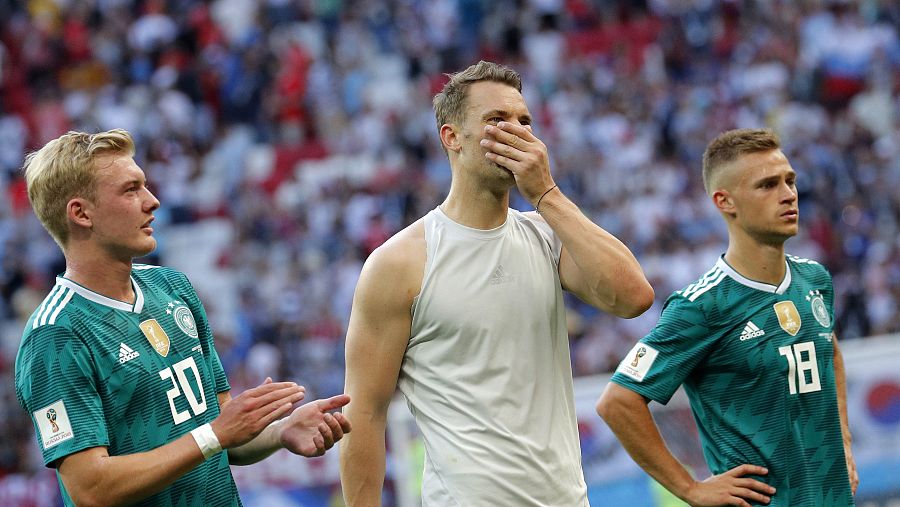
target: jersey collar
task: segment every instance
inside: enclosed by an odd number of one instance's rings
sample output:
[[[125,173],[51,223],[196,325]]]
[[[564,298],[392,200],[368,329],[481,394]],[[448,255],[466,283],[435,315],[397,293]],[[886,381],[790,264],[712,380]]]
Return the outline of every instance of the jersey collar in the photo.
[[[741,284],[754,289],[781,295],[785,293],[791,282],[791,268],[785,258],[785,275],[780,284],[776,286],[771,284],[753,280],[744,276],[739,273],[726,262],[723,255],[717,261],[716,266],[737,282]]]
[[[75,282],[64,277],[59,276],[55,279],[57,284],[71,289],[86,299],[105,306],[124,311],[140,314],[143,311],[144,297],[141,289],[132,276],[130,278],[135,295],[135,301],[133,305],[125,302],[110,298],[95,292]]]

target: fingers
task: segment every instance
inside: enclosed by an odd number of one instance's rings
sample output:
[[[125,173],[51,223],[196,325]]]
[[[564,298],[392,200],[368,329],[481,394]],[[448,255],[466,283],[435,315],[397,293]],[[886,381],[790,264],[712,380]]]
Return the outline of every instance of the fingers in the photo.
[[[510,160],[521,161],[524,159],[525,153],[512,146],[487,139],[482,139],[479,144],[487,150],[486,155],[489,159],[491,154],[492,155],[504,157]]]
[[[496,126],[490,125],[486,125],[484,131],[487,137],[481,141],[481,145],[496,152],[504,150],[511,154],[521,153],[526,151],[530,148],[530,143],[536,139],[530,131],[511,123],[501,122]]]
[[[746,489],[760,492],[765,493],[770,495],[775,493],[776,489],[768,484],[753,479],[745,478],[734,480],[734,484],[739,487]]]
[[[322,422],[319,423],[317,428],[319,432],[323,439],[323,446],[322,450],[326,450],[331,448],[334,444],[335,440],[335,437],[327,420],[329,418],[333,419],[330,414],[326,414]]]
[[[336,442],[343,438],[344,434],[343,428],[341,424],[335,416],[335,414],[326,414],[324,418],[324,422],[328,427],[332,436],[333,442]]]
[[[768,475],[768,470],[764,467],[748,464],[744,464],[736,467],[722,474],[734,477],[739,477],[747,475]]]
[[[241,394],[241,396],[252,396],[252,397],[264,395],[268,393],[282,389],[292,389],[296,388],[305,391],[305,387],[299,385],[294,382],[272,382],[271,378],[267,378],[263,383],[258,386],[248,389]]]
[[[317,406],[321,411],[326,412],[333,410],[338,409],[346,405],[351,401],[349,395],[341,394],[342,395],[337,395],[327,399],[317,400]]]
[[[293,403],[284,403],[279,405],[273,404],[275,408],[269,407],[264,408],[272,408],[271,411],[260,410],[262,414],[259,418],[260,427],[264,428],[273,422],[279,419],[288,413],[292,408]]]
[[[761,503],[768,504],[770,501],[770,497],[762,494],[752,489],[744,488],[738,488],[734,495],[742,499],[751,500]]]
[[[305,389],[301,386],[294,384],[289,386],[261,393],[247,391],[240,396],[248,394],[248,398],[253,399],[256,403],[256,407],[263,407],[284,402],[288,402],[292,404],[301,401],[305,395]],[[253,389],[259,389],[262,387],[268,387],[277,384],[264,384],[266,385]]]
[[[350,422],[341,412],[337,412],[333,414],[333,415],[340,425],[343,433],[347,433],[351,432],[352,427]]]
[[[497,134],[493,132],[488,131],[496,137],[499,135],[506,135],[505,139],[509,139],[516,136],[526,142],[532,142],[538,139],[533,134],[532,125],[522,125],[504,121],[500,121],[496,126],[489,126],[502,132]],[[499,140],[505,142],[503,138]]]

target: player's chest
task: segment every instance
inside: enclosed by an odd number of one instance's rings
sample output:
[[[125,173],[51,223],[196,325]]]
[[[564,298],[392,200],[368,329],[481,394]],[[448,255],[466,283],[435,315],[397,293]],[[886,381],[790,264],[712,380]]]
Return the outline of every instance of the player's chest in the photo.
[[[194,314],[184,302],[174,297],[162,297],[147,302],[140,313],[111,310],[105,313],[95,337],[98,344],[100,344],[106,356],[114,356],[118,364],[137,363],[151,370],[167,365],[178,358],[202,352],[198,326]]]
[[[215,405],[214,376],[207,357],[208,351],[203,349],[193,313],[183,301],[172,297],[149,300],[140,313],[112,310],[105,314],[94,338],[98,347],[93,351],[98,367],[98,388],[108,417],[125,416],[149,410],[159,419],[152,422],[158,425],[178,425],[202,414]]]
[[[116,399],[126,398],[139,401],[139,394],[146,390],[158,390],[160,386],[180,382],[194,384],[198,389],[205,379],[211,378],[200,337],[196,320],[190,308],[182,301],[174,297],[160,297],[147,301],[140,313],[112,310],[104,311],[93,335],[94,356],[98,366],[99,386],[100,394]]]
[[[754,294],[730,310],[730,318],[721,320],[729,323],[719,330],[718,346],[713,362],[738,374],[758,376],[766,371],[784,373],[810,367],[814,364],[823,367],[830,363],[833,356],[832,332],[834,318],[821,290],[813,287],[807,287],[782,294]]]

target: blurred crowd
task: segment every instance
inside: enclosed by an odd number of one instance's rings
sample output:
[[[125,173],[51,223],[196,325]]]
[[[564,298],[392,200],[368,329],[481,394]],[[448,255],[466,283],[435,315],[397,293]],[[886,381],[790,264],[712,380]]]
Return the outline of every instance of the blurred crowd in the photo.
[[[656,291],[657,303],[642,318],[618,320],[569,299],[573,367],[578,376],[610,371],[629,347],[653,325],[666,297],[705,272],[725,249],[725,227],[703,191],[699,163],[707,141],[728,128],[769,126],[778,132],[799,178],[802,234],[788,243],[789,253],[822,261],[834,274],[838,334],[848,339],[900,331],[900,4],[887,0],[771,0],[754,2],[691,0],[0,0],[0,189],[8,205],[0,206],[0,339],[0,475],[41,468],[30,423],[14,398],[12,373],[22,325],[64,268],[61,254],[30,211],[21,170],[24,155],[67,130],[127,129],[136,137],[138,160],[162,204],[156,223],[161,246],[146,262],[173,266],[187,272],[206,305],[233,389],[241,391],[268,376],[307,384],[309,396],[327,396],[343,390],[343,335],[357,278],[366,255],[394,233],[439,204],[448,189],[449,166],[439,143],[430,100],[451,73],[482,59],[504,63],[521,72],[537,135],[549,146],[556,182],[593,220],[625,242],[637,256]],[[528,203],[515,194],[512,205],[528,211]]]

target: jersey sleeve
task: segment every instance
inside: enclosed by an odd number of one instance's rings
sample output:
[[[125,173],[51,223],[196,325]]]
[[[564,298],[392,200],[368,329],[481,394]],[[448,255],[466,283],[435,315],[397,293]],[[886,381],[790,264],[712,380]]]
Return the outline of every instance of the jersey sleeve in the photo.
[[[230,391],[230,385],[218,354],[215,348],[214,339],[213,335],[206,311],[195,290],[188,279],[184,274],[180,274],[182,278],[181,283],[187,288],[183,292],[182,296],[195,316],[199,336],[203,350],[204,356],[209,363],[210,371],[213,372],[216,393],[220,393]]]
[[[88,448],[110,445],[107,427],[97,386],[96,366],[89,347],[68,328],[51,325],[38,327],[27,335],[17,362],[15,378],[17,396],[21,405],[31,416],[38,442],[41,448],[45,465],[54,467],[56,460]]]
[[[695,368],[709,353],[714,340],[702,307],[678,295],[673,295],[669,299],[656,326],[646,336],[642,338],[622,360],[610,381],[612,381],[659,403],[666,404],[679,387]]]

